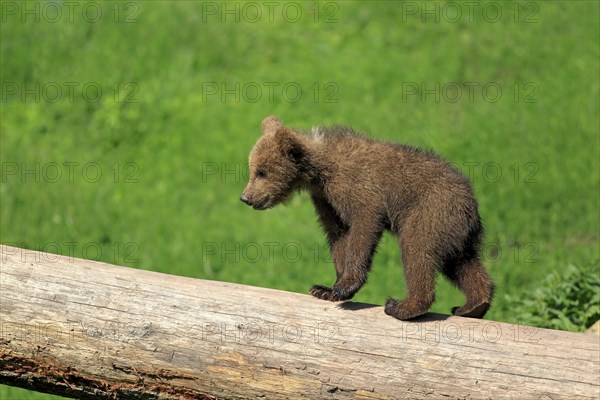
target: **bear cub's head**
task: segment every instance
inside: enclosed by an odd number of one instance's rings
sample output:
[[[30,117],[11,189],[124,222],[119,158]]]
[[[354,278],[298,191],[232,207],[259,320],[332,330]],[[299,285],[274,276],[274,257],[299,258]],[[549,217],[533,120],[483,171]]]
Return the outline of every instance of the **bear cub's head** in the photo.
[[[249,181],[241,196],[240,200],[258,210],[264,210],[272,207],[286,200],[291,193],[301,185],[302,179],[302,166],[306,153],[302,140],[302,134],[285,127],[279,119],[273,116],[269,116],[262,120],[262,134],[251,151],[249,158]]]

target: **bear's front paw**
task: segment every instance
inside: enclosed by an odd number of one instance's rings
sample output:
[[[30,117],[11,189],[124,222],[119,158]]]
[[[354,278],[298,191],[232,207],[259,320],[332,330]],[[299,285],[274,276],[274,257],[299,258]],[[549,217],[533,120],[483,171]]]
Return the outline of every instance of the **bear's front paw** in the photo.
[[[320,299],[327,300],[329,300],[331,296],[331,292],[332,292],[331,288],[321,285],[313,285],[309,291],[309,293],[316,297]]]
[[[330,299],[330,300],[335,301],[339,301],[348,300],[352,298],[356,291],[354,288],[347,288],[337,284],[335,284],[332,288]]]
[[[348,299],[353,296],[346,292],[335,287],[332,289],[328,287],[321,285],[315,285],[310,289],[309,293],[316,297],[325,300],[334,301],[340,301]]]

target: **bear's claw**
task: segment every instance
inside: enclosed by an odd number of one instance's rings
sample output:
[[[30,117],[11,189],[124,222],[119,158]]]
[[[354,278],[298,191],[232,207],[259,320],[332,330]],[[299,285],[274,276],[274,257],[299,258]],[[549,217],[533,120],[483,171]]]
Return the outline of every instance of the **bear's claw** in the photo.
[[[334,287],[333,289],[322,285],[314,285],[309,291],[309,293],[318,298],[324,300],[335,301],[333,302],[347,300],[353,296],[347,294],[340,290]]]
[[[316,297],[320,299],[327,300],[332,300],[331,297],[332,292],[331,288],[321,285],[313,285],[311,289],[310,288],[309,293]]]

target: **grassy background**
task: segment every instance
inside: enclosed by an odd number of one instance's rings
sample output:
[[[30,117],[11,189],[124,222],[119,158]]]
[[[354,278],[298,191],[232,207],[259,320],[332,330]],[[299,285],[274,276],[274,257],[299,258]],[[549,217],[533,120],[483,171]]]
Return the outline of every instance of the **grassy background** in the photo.
[[[57,20],[45,1],[39,4],[38,18],[19,14],[25,4],[16,2],[17,14],[3,7],[0,35],[2,96],[0,128],[2,168],[0,242],[17,246],[92,258],[117,264],[206,279],[222,280],[305,293],[313,283],[332,283],[335,276],[314,211],[306,195],[295,196],[287,206],[256,213],[238,200],[245,183],[247,154],[260,133],[260,121],[265,115],[276,114],[287,124],[306,129],[318,124],[344,123],[375,137],[434,149],[471,176],[487,231],[485,252],[486,264],[498,287],[496,301],[487,318],[500,321],[519,322],[505,298],[530,292],[542,278],[571,264],[599,266],[599,210],[599,3],[595,1],[507,2],[481,3],[471,14],[467,5],[460,5],[460,17],[447,2],[428,3],[440,11],[435,15],[423,15],[422,2],[357,2],[290,3],[303,9],[297,21],[294,7],[283,13],[285,2],[275,5],[272,21],[267,6],[261,5],[261,17],[242,3],[228,3],[237,13],[223,15],[222,2],[152,2],[140,3],[95,3],[104,13],[96,23],[82,16],[82,2],[70,20],[67,12]],[[354,300],[382,304],[387,296],[402,297],[404,289],[399,249],[389,234],[381,243],[369,282]],[[452,305],[461,305],[462,295],[440,278],[434,311],[447,313]],[[31,393],[1,386],[0,398],[28,397]],[[495,21],[498,7],[503,14]]]

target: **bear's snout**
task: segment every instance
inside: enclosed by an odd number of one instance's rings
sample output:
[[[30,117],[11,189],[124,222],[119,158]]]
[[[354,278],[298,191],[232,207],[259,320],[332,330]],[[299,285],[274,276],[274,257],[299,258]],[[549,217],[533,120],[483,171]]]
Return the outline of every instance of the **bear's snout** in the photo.
[[[246,204],[249,205],[251,205],[250,201],[246,195],[245,193],[242,193],[241,197],[240,195],[240,200]]]
[[[250,206],[256,210],[264,210],[268,208],[267,204],[268,206],[270,196],[268,195],[265,196],[257,200],[251,194],[250,197],[244,192],[240,197],[240,200],[246,204]]]

